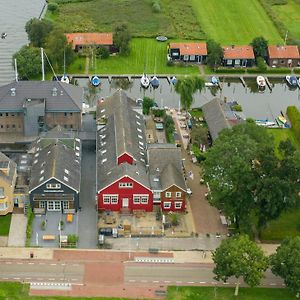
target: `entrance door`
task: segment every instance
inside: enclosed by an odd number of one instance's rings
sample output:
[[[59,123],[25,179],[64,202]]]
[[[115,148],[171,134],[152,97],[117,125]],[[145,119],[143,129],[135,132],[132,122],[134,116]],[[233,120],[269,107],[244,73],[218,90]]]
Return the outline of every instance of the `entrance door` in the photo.
[[[47,210],[50,211],[61,211],[61,201],[48,201],[47,204]]]
[[[127,198],[122,198],[122,208],[128,208],[129,204],[129,199]]]

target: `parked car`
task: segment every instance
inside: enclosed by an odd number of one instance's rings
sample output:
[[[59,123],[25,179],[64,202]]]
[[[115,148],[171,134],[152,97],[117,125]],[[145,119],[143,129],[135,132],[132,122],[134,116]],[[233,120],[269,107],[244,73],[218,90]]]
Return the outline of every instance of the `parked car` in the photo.
[[[100,228],[99,230],[99,234],[102,235],[107,236],[111,236],[112,234],[112,230],[113,232],[112,228]]]
[[[100,234],[98,238],[98,241],[99,245],[104,245],[105,241],[105,236],[101,234]]]
[[[191,196],[192,194],[192,190],[189,188],[187,188],[187,192],[188,196]]]

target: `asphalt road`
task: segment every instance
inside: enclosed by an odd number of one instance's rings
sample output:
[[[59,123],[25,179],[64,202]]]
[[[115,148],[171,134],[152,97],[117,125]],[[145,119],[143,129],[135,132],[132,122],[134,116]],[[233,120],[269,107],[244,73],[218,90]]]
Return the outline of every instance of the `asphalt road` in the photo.
[[[5,261],[0,261],[0,281],[7,280],[13,281],[30,282],[57,282],[78,283],[83,281],[84,269],[84,264],[58,262],[52,261],[39,261],[17,260],[7,260]]]

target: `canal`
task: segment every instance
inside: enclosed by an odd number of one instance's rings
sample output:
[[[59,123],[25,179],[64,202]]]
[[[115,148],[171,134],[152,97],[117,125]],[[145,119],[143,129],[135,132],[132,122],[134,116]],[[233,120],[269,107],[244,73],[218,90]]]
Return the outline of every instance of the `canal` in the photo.
[[[246,117],[263,120],[274,120],[279,115],[281,111],[286,112],[287,106],[294,105],[300,109],[300,88],[291,89],[286,83],[284,79],[269,79],[272,89],[266,88],[264,92],[259,92],[257,86],[255,78],[245,79],[246,85],[244,88],[239,79],[227,79],[221,80],[222,89],[215,87],[206,87],[204,91],[195,94],[193,107],[199,107],[216,97],[222,98],[226,97],[227,102],[232,101],[236,101],[242,106],[243,112]],[[134,99],[142,98],[146,96],[154,98],[157,103],[160,107],[179,108],[179,96],[175,91],[173,85],[169,84],[166,78],[160,78],[160,85],[158,89],[149,88],[146,90],[140,87],[140,79],[133,79],[131,83],[126,79],[113,79],[110,84],[107,78],[103,78],[101,86],[97,88],[97,98],[106,97],[110,95],[119,88],[126,90],[127,94]],[[86,92],[88,91],[88,79],[78,79],[79,85],[85,88]],[[89,104],[94,106],[94,102]]]

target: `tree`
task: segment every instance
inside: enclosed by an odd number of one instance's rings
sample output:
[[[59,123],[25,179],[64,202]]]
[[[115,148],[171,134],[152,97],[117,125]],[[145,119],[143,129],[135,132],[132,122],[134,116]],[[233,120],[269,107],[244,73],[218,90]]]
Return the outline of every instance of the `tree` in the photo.
[[[256,61],[257,67],[259,71],[259,72],[264,73],[267,71],[267,66],[264,59],[261,57],[257,57]]]
[[[285,239],[277,249],[275,254],[271,255],[270,262],[272,271],[274,274],[283,278],[286,285],[289,288],[295,293],[297,298],[299,297],[300,293],[300,235],[293,238],[289,238]]]
[[[131,34],[126,24],[120,24],[115,27],[113,36],[114,44],[119,50],[119,53],[122,55],[129,55],[130,51],[130,48],[129,43],[131,39]]]
[[[261,36],[262,37],[258,37],[254,38],[252,42],[251,43],[256,59],[257,57],[261,57],[263,58],[267,57],[267,54],[268,42],[265,38]]]
[[[45,41],[49,33],[52,31],[53,27],[52,23],[49,21],[44,19],[40,20],[36,18],[32,18],[27,22],[25,26],[25,30],[28,36],[28,38],[32,45],[36,47],[44,47]]]
[[[215,267],[213,271],[216,275],[215,279],[224,281],[225,283],[232,275],[237,279],[235,292],[235,296],[237,296],[241,277],[249,286],[253,287],[259,285],[264,273],[268,266],[268,259],[264,255],[262,249],[249,239],[248,235],[241,235],[223,240],[221,244],[213,254],[213,258],[215,265]]]
[[[154,100],[148,97],[144,97],[143,102],[143,114],[145,115],[149,115],[150,111],[150,110],[154,105],[155,104]]]
[[[191,109],[190,108],[194,100],[193,98],[193,94],[197,91],[201,92],[205,86],[205,83],[203,78],[196,76],[184,76],[186,77],[179,78],[175,86],[175,91],[180,94],[181,104],[182,108],[185,110]]]
[[[210,184],[212,196],[212,203],[220,209],[224,210],[225,214],[235,221],[237,228],[242,232],[251,232],[254,230],[260,230],[266,225],[267,221],[277,218],[281,212],[294,205],[298,196],[299,189],[297,182],[299,178],[300,167],[299,156],[295,155],[281,159],[277,158],[274,152],[274,141],[265,128],[260,127],[251,122],[248,122],[244,124],[235,126],[231,129],[223,130],[215,142],[213,146],[206,154],[206,160],[204,163],[206,181]]]
[[[213,40],[208,40],[207,43],[207,49],[208,53],[207,58],[207,63],[211,68],[215,68],[220,65],[222,64],[224,53],[223,49],[220,44]]]
[[[24,79],[27,80],[32,79],[40,74],[41,74],[41,64],[40,49],[38,48],[33,47],[29,46],[23,46],[20,50],[13,55],[13,66],[14,64],[14,59],[16,59],[18,64],[18,74],[20,79]]]
[[[62,68],[64,64],[64,56],[65,58],[65,64],[67,68],[74,60],[75,56],[75,55],[71,45],[72,44],[68,44],[67,39],[63,32],[59,29],[54,29],[48,36],[46,42],[46,53],[48,56],[52,65],[53,65],[54,69],[62,69]]]
[[[108,58],[110,54],[109,55],[109,50],[105,47],[104,46],[100,46],[97,50],[96,48],[96,56],[97,58],[106,59]]]
[[[191,133],[191,137],[192,143],[197,145],[200,146],[200,144],[207,144],[207,133],[208,135],[207,129],[201,126],[195,127],[197,126],[193,126]]]

